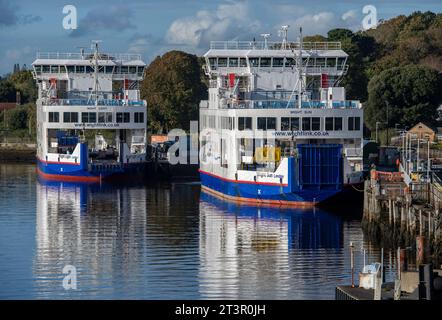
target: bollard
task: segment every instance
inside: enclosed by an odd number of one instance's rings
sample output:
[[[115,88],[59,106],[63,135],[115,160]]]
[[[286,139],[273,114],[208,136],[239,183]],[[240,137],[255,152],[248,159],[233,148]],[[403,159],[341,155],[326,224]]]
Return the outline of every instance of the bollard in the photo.
[[[428,236],[430,242],[431,240],[431,212],[429,212],[428,215]]]
[[[425,237],[421,235],[419,236],[417,236],[416,241],[416,266],[419,266],[425,263],[425,242]]]
[[[389,218],[389,223],[391,226],[392,222],[392,202],[390,198],[388,201]]]
[[[423,232],[422,227],[422,210],[419,210],[419,235],[422,235],[422,230]]]
[[[400,264],[400,270],[403,271],[407,271],[408,267],[407,261],[406,250],[407,249],[400,249],[399,254],[400,252],[400,260],[399,258]]]
[[[350,248],[351,270],[351,287],[353,288],[355,287],[354,282],[354,254],[353,250],[354,246],[352,242],[350,242]]]

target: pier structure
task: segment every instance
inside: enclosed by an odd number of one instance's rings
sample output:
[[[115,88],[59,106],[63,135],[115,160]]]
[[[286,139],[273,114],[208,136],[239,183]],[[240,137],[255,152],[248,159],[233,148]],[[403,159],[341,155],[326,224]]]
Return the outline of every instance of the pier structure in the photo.
[[[415,248],[421,254],[416,257],[416,266],[428,262],[432,262],[437,266],[441,263],[442,249],[442,181],[435,173],[431,174],[431,182],[409,181],[404,172],[386,172],[371,170],[370,179],[365,180],[364,197],[363,229],[374,239],[379,240],[383,246],[390,247]]]

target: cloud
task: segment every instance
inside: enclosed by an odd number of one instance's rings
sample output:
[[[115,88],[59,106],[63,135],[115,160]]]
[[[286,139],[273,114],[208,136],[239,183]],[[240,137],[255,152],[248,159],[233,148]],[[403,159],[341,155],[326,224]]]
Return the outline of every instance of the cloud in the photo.
[[[152,34],[145,34],[135,33],[129,40],[129,46],[128,51],[132,53],[136,53],[140,54],[145,52],[149,50],[150,48],[151,47],[160,44],[160,40],[155,38]]]
[[[352,10],[345,12],[340,18],[336,13],[332,12],[325,11],[314,14],[307,14],[290,21],[285,22],[297,30],[301,26],[303,29],[303,33],[307,35],[311,35],[318,34],[326,35],[329,30],[336,28],[347,28],[355,31],[360,28],[361,24],[360,16],[358,14],[356,10]]]
[[[6,50],[5,55],[6,58],[10,60],[19,60],[28,55],[32,52],[31,47],[27,46],[24,47],[19,49],[10,49]]]
[[[6,0],[0,0],[0,26],[13,26],[19,24],[28,24],[36,22],[43,20],[41,17],[30,14],[19,14],[20,8],[19,6],[13,3]]]
[[[219,5],[215,11],[200,10],[193,16],[181,18],[174,21],[170,26],[166,34],[166,40],[169,44],[190,46],[191,47],[205,47],[210,40],[230,40],[248,37],[256,32],[261,26],[260,22],[251,16],[251,11],[247,2],[231,2]]]
[[[80,37],[86,35],[98,33],[101,30],[107,30],[120,32],[129,29],[137,28],[131,22],[134,15],[133,11],[126,6],[118,5],[112,5],[108,6],[98,7],[88,12],[78,23],[78,28],[69,33],[71,37]]]

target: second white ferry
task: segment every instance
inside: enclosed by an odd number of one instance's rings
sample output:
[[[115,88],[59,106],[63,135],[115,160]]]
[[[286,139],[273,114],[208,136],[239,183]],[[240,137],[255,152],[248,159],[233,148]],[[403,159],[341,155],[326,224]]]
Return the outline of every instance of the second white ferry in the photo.
[[[209,99],[200,103],[200,174],[203,190],[230,200],[259,204],[298,206],[312,206],[342,191],[344,186],[362,182],[363,113],[360,101],[346,101],[345,87],[338,86],[348,68],[346,63],[348,56],[342,49],[340,42],[302,42],[291,42],[287,41],[287,26],[282,26],[282,42],[268,42],[269,34],[263,34],[264,41],[211,41],[210,50],[205,54],[206,72],[210,79]]]

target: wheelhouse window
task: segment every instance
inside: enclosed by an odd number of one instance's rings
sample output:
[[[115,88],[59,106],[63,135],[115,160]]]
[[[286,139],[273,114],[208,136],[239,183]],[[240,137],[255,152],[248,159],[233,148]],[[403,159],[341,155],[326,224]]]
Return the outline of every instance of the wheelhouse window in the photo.
[[[327,67],[335,67],[336,65],[336,58],[327,58],[326,61]]]
[[[218,67],[227,67],[227,58],[218,58]]]
[[[78,113],[76,112],[64,112],[63,115],[63,122],[68,123],[74,123],[78,122]]]
[[[209,64],[211,69],[216,70],[217,64],[217,58],[209,58]]]
[[[284,58],[273,58],[273,67],[283,67],[284,63]]]
[[[134,115],[134,122],[137,123],[144,123],[144,113],[142,112],[135,112]]]
[[[97,119],[96,116],[97,116],[95,112],[82,112],[82,123],[96,123]]]
[[[240,67],[247,67],[247,62],[245,58],[240,58],[239,63],[240,61]]]
[[[130,122],[130,113],[128,112],[117,112],[116,115],[116,122],[119,123],[126,123]]]
[[[238,58],[229,58],[229,67],[238,67]]]
[[[59,122],[59,112],[49,112],[49,117],[48,121],[51,122]]]
[[[318,117],[312,117],[311,130],[314,131],[319,131],[320,129],[320,119],[322,118]]]
[[[258,120],[258,130],[276,130],[276,118],[274,117],[258,117],[257,122]]]
[[[271,65],[271,58],[265,57],[261,57],[260,67],[270,67]]]
[[[259,57],[250,57],[249,59],[250,67],[258,67],[259,65]]]
[[[105,123],[106,121],[106,113],[104,112],[99,112],[98,115],[98,123]]]
[[[285,58],[285,66],[287,67],[291,67],[295,65],[295,61],[294,58]]]
[[[299,118],[297,117],[282,117],[281,120],[281,131],[298,131],[299,129]]]
[[[334,118],[332,117],[326,117],[325,120],[325,130],[328,131],[333,131],[334,129]]]
[[[302,130],[305,131],[311,131],[311,118],[309,117],[303,117],[302,120]]]
[[[245,130],[252,129],[252,118],[250,117],[239,117],[238,120],[238,130]]]
[[[342,117],[335,117],[334,120],[334,130],[337,131],[341,131],[342,129]]]
[[[360,117],[348,117],[348,130],[353,131],[359,131],[360,129]]]
[[[341,57],[337,59],[337,68],[339,69],[343,69],[345,65],[345,61],[346,59]]]

